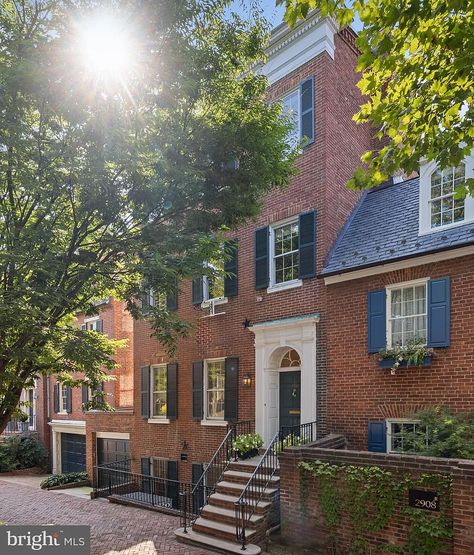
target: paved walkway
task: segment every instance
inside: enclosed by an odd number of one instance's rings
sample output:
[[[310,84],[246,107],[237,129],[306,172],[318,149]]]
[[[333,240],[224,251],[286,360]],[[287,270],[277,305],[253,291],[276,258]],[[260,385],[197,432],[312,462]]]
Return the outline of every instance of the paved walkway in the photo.
[[[208,551],[177,543],[174,537],[174,530],[179,527],[179,518],[151,511],[114,504],[102,499],[92,501],[57,492],[53,493],[17,483],[0,479],[0,522],[7,524],[29,524],[33,525],[52,524],[78,524],[91,526],[91,555],[157,555],[168,554],[191,555],[208,555]]]

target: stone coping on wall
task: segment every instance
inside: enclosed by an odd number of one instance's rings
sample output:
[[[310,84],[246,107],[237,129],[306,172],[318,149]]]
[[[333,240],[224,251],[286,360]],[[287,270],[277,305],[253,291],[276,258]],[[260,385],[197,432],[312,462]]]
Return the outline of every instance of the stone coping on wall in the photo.
[[[474,460],[441,458],[412,455],[375,453],[334,448],[325,448],[318,446],[318,442],[298,447],[290,447],[280,454],[280,459],[318,460],[334,464],[369,466],[379,466],[397,471],[434,472],[453,475],[453,477],[459,477],[474,478]]]

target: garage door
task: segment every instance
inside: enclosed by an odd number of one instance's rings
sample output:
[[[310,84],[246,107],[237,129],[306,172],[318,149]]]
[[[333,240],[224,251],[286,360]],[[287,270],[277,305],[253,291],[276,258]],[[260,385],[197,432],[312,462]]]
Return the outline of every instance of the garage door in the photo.
[[[86,439],[84,435],[65,433],[61,433],[61,465],[63,473],[70,472],[78,472],[85,471],[86,463]]]
[[[129,459],[130,454],[129,445],[129,440],[123,439],[97,438],[97,459],[98,465]]]

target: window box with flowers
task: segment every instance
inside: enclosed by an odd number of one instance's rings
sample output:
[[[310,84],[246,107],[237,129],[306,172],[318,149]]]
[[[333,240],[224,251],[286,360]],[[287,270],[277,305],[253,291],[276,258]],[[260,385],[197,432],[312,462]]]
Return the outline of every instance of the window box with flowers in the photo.
[[[392,374],[395,374],[397,369],[411,367],[426,367],[432,365],[433,349],[426,347],[423,339],[411,340],[404,346],[399,346],[379,351],[379,366],[382,368],[390,368]]]
[[[232,445],[233,450],[235,451],[240,459],[246,459],[251,458],[258,455],[258,450],[263,444],[263,440],[259,434],[243,434],[238,436],[237,436]]]

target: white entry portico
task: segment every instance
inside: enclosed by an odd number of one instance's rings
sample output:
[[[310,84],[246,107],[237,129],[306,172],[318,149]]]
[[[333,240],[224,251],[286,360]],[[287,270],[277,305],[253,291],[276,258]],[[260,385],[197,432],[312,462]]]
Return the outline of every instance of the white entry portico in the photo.
[[[256,431],[263,437],[266,446],[271,440],[280,427],[279,404],[279,374],[281,370],[281,361],[284,354],[290,349],[294,349],[298,354],[301,360],[301,423],[308,423],[316,421],[317,399],[317,337],[316,330],[320,317],[314,313],[306,315],[258,323],[250,327],[255,336],[255,367],[256,405]]]

